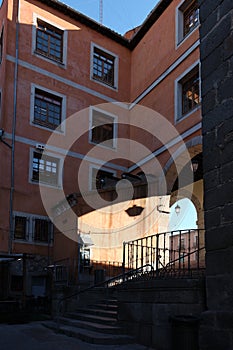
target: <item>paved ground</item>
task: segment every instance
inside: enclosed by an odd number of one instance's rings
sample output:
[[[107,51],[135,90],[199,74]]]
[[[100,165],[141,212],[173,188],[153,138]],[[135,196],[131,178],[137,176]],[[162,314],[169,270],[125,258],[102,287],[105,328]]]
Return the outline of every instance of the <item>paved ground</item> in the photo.
[[[33,322],[31,323],[15,325],[0,324],[0,350],[15,350],[13,349],[21,350],[95,350],[150,350],[146,347],[141,345],[136,344],[124,345],[99,345],[89,344],[73,338],[65,336],[66,335],[57,334],[41,325],[41,322]]]

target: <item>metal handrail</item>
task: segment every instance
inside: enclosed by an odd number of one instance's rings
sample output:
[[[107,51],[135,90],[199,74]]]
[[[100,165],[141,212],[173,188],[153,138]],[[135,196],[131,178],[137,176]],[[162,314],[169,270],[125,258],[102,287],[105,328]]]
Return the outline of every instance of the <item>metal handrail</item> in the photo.
[[[81,290],[68,296],[62,298],[58,301],[57,318],[57,332],[59,331],[60,325],[60,319],[61,309],[62,303],[66,300],[74,298],[83,293],[85,293],[99,287],[105,286],[105,284],[107,289],[113,281],[121,279],[123,283],[124,282],[125,282],[127,276],[131,276],[139,272],[147,267],[150,267],[153,272],[154,268],[151,264],[147,264],[143,266],[136,269],[133,269],[129,271],[125,272],[125,271],[121,274],[114,277],[112,277],[105,281],[103,281],[88,287]]]

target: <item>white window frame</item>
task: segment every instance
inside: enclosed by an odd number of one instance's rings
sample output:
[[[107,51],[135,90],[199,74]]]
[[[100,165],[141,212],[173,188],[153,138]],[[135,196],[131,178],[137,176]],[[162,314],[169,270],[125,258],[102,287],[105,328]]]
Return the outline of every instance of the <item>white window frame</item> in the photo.
[[[50,152],[44,151],[44,154],[58,159],[58,180],[56,185],[49,184],[40,182],[37,182],[32,180],[33,174],[33,158],[34,152],[39,153],[41,152],[36,149],[37,148],[30,148],[29,163],[29,183],[31,184],[43,186],[53,188],[62,188],[63,173],[64,157],[63,157],[60,155]]]
[[[68,36],[68,30],[61,26],[55,22],[49,20],[35,13],[33,13],[33,17],[32,36],[32,55],[34,55],[46,61],[62,67],[65,68],[67,67],[67,56]],[[40,54],[36,51],[36,37],[37,21],[40,20],[62,31],[63,31],[63,47],[62,62],[57,61],[52,59],[52,58],[47,57]]]
[[[200,18],[198,25],[196,25],[194,29],[190,31],[187,35],[184,36],[183,30],[184,22],[184,18],[183,14],[184,10],[183,7],[185,7],[185,3],[187,2],[188,3],[192,1],[193,0],[182,0],[178,6],[176,8],[176,48],[178,48],[184,42],[199,28],[200,24]]]
[[[99,167],[93,164],[92,163],[89,167],[89,186],[88,186],[90,191],[98,190],[92,188],[93,172],[94,169],[98,171],[101,170],[108,172],[109,174],[113,174],[113,176],[116,176],[116,171],[109,168],[103,167]]]
[[[175,124],[176,124],[193,114],[196,111],[201,108],[201,79],[199,79],[199,85],[200,103],[199,105],[184,115],[182,117],[182,84],[180,83],[183,78],[192,70],[197,66],[199,66],[199,77],[201,77],[201,69],[200,60],[199,60],[194,63],[179,76],[175,81],[175,85],[174,90],[175,88],[174,99],[174,109],[175,107],[174,120]]]
[[[89,143],[97,146],[102,147],[109,150],[116,150],[117,148],[117,144],[118,126],[118,116],[109,112],[106,111],[93,106],[90,106],[89,111]],[[92,136],[93,118],[93,111],[96,111],[101,113],[107,117],[109,116],[112,120],[113,118],[113,146],[108,146],[101,143],[99,143],[99,144],[92,141]]]
[[[25,240],[19,239],[14,239],[14,237],[13,236],[13,241],[27,244],[31,244],[47,246],[53,246],[54,230],[54,226],[52,222],[48,216],[45,216],[34,214],[22,212],[14,211],[13,216],[14,217],[14,221],[13,226],[14,224],[13,230],[15,230],[15,217],[18,216],[22,217],[26,217],[27,220],[26,225],[26,238]],[[50,222],[50,228],[49,232],[50,236],[49,237],[48,242],[39,241],[35,241],[34,238],[34,220],[36,219],[45,220],[49,222]]]
[[[30,109],[30,125],[52,132],[59,133],[64,133],[65,135],[65,126],[66,126],[64,121],[66,120],[66,97],[65,95],[46,88],[42,86],[35,84],[31,83],[31,90]],[[61,120],[61,126],[60,130],[52,129],[48,127],[44,126],[34,123],[34,117],[35,97],[35,93],[36,89],[39,89],[45,92],[61,98],[62,100]]]
[[[91,46],[90,65],[90,80],[101,85],[109,88],[115,91],[119,90],[118,89],[118,73],[119,59],[118,55],[92,42],[91,41]],[[114,57],[114,85],[112,86],[99,80],[94,78],[93,75],[93,69],[94,53],[94,49],[96,48]]]

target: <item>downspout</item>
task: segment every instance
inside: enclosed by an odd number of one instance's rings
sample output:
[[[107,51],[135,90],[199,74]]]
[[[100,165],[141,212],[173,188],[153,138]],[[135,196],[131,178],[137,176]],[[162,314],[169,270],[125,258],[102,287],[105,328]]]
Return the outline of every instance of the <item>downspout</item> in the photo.
[[[16,28],[15,51],[15,65],[14,76],[13,99],[13,109],[12,132],[12,142],[11,147],[12,145],[11,156],[11,179],[10,196],[9,225],[10,230],[8,240],[8,254],[12,254],[12,242],[14,226],[13,221],[14,217],[13,216],[13,202],[15,182],[15,138],[16,126],[17,104],[17,91],[18,69],[18,52],[19,30],[19,4],[20,0],[18,0],[17,4],[16,23]]]

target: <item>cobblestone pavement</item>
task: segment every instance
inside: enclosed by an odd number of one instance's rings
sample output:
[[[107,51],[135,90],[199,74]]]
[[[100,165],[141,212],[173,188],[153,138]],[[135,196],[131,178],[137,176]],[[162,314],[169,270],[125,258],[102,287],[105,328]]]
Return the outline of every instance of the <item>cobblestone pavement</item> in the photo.
[[[68,337],[64,335],[54,333],[52,330],[48,329],[41,325],[41,322],[32,322],[32,323],[12,325],[4,324],[0,324],[0,350],[15,350],[13,349],[21,350],[95,350],[150,350],[149,348],[138,344],[120,345],[100,345],[90,344],[86,343],[74,338]]]

